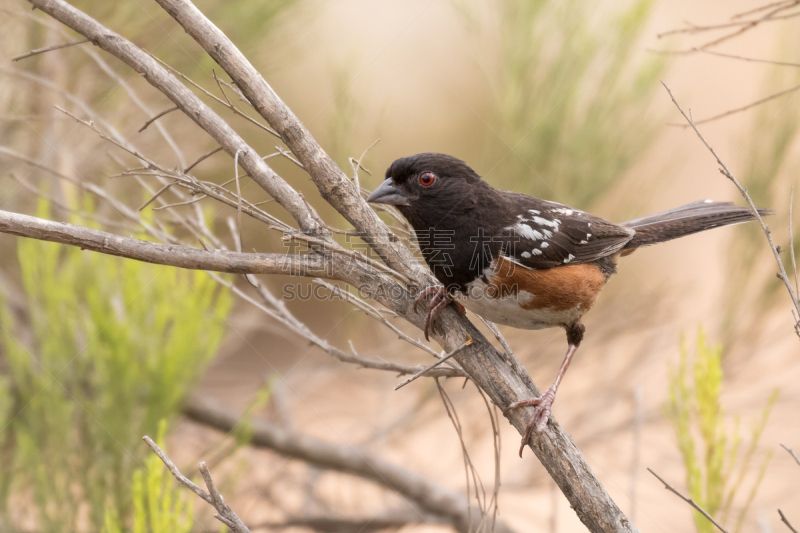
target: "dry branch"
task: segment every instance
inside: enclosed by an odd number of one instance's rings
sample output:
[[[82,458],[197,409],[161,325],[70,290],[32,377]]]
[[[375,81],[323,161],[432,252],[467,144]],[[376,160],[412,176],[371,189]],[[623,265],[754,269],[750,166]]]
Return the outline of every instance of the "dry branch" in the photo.
[[[74,41],[61,44],[33,50],[27,53],[12,58],[12,62],[16,62],[20,60],[50,51],[61,49],[85,43],[89,42],[89,39],[81,39],[83,40]]]
[[[782,521],[792,533],[798,533],[798,532],[792,525],[785,516],[782,510],[778,509],[778,513]]]
[[[753,102],[741,107],[737,108],[703,119],[693,122],[695,126],[711,122],[742,112],[777,98],[800,90],[800,85],[798,85],[787,89],[783,90]],[[690,124],[678,124],[683,127],[690,127]]]
[[[421,265],[368,206],[351,180],[336,166],[303,126],[235,46],[189,2],[176,0],[159,0],[160,4],[195,38],[226,71],[246,97],[278,133],[313,179],[325,199],[353,224],[359,236],[371,245],[391,268],[422,286],[435,282],[431,273]],[[223,120],[147,53],[62,0],[28,0],[32,5],[81,34],[140,73],[148,82],[162,92],[233,157],[241,150],[240,162],[250,176],[292,214],[303,232],[330,241],[330,248],[336,246],[319,218],[298,193],[273,171]],[[613,502],[575,445],[555,421],[551,420],[546,430],[539,435],[532,449],[559,486],[582,521],[591,532],[633,532],[635,528]],[[455,357],[462,368],[496,405],[502,408],[519,399],[538,396],[539,392],[523,368],[509,355],[498,352],[472,324],[452,308],[439,317],[435,338],[446,351],[453,351],[471,337],[474,341]],[[374,299],[417,327],[422,326],[422,317],[413,311],[411,296],[391,277],[361,261],[347,262],[352,270],[339,272],[343,280],[360,288]],[[8,222],[0,231],[37,238],[37,233],[25,225],[31,220],[11,220],[5,215]],[[518,431],[523,432],[531,409],[520,409],[509,414],[508,418]],[[245,271],[239,264],[218,262],[218,271]],[[222,256],[223,252],[207,252],[197,249],[195,259]],[[104,243],[90,240],[97,251],[103,251]],[[318,261],[314,256],[299,256],[298,261]],[[327,256],[334,262],[344,254],[333,253]],[[301,273],[314,264],[297,265]],[[261,266],[266,271],[279,265]]]
[[[652,469],[648,468],[646,469],[663,484],[665,489],[675,494],[684,501],[701,514],[723,533],[728,533],[721,525],[716,522],[714,518],[710,515],[692,499],[683,495],[657,474]]]
[[[771,231],[764,221],[758,209],[748,191],[731,172],[715,151],[709,144],[697,128],[691,117],[686,114],[677,101],[667,85],[662,82],[674,104],[701,141],[711,153],[719,165],[720,173],[732,182],[747,202],[765,235],[778,267],[778,278],[782,280],[788,292],[794,308],[793,313],[796,333],[800,336],[800,300],[787,273],[781,257],[779,248],[774,244]]]
[[[434,484],[423,477],[374,455],[370,452],[350,445],[337,445],[297,433],[262,420],[252,420],[252,438],[250,445],[271,450],[284,456],[298,459],[321,468],[333,470],[357,476],[372,481],[397,493],[427,513],[443,517],[459,531],[468,532],[469,511],[461,495]],[[209,398],[194,396],[187,403],[183,411],[189,419],[227,433],[231,431],[241,422],[241,416]],[[494,531],[498,533],[507,533],[512,531],[500,521]]]
[[[242,253],[220,250],[211,252],[198,248],[181,245],[163,244],[123,237],[110,233],[65,223],[50,221],[22,214],[0,211],[0,232],[40,240],[65,244],[110,255],[151,263],[190,269],[242,274],[287,274],[309,276],[324,276],[332,264],[323,256],[316,254],[303,255]],[[344,269],[351,266],[343,262],[339,266]]]
[[[199,463],[199,469],[208,489],[208,493],[183,475],[167,455],[157,445],[150,437],[146,436],[142,439],[149,445],[175,478],[179,482],[191,490],[202,499],[214,507],[219,514],[214,517],[230,528],[233,533],[250,533],[249,529],[241,520],[235,512],[227,505],[216,487],[207,466],[204,461]]]
[[[239,150],[244,152],[240,159],[242,165],[251,177],[286,209],[295,219],[303,230],[313,233],[320,232],[321,228],[318,215],[309,208],[300,195],[269,167],[247,143],[220,117],[154,59],[134,44],[106,28],[90,17],[62,0],[31,0],[31,4],[87,38],[94,44],[118,58],[141,75],[145,80],[163,93],[190,118],[215,139],[232,158]]]
[[[792,449],[785,445],[785,444],[781,443],[780,445],[788,452],[798,465],[800,465],[800,458]]]

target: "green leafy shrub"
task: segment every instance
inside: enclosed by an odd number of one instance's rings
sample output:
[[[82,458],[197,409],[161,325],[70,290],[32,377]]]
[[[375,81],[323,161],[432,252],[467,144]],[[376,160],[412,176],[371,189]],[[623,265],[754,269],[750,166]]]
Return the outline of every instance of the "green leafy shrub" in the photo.
[[[121,521],[115,509],[110,507],[105,514],[104,533],[121,533],[128,530],[134,533],[188,533],[192,530],[193,497],[177,483],[157,456],[151,453],[144,461],[144,468],[134,470],[132,486],[133,509],[132,528],[128,529]],[[156,442],[163,451],[167,425],[163,419],[159,425]]]
[[[696,341],[696,358],[691,374],[688,370],[688,350],[682,341],[680,362],[677,371],[671,373],[669,379],[669,398],[666,406],[666,412],[675,432],[679,449],[686,469],[686,483],[691,498],[722,524],[726,524],[732,516],[734,502],[744,485],[744,479],[756,454],[758,443],[778,394],[777,389],[773,392],[751,434],[750,442],[742,456],[738,418],[731,432],[726,428],[724,412],[720,401],[723,376],[721,363],[722,347],[709,345],[701,330]],[[736,515],[734,531],[739,531],[762,479],[772,453],[768,452],[761,463],[758,473]],[[693,512],[697,532],[706,533],[714,532],[714,526],[698,512]]]
[[[490,84],[492,109],[489,121],[493,132],[487,157],[492,166],[492,176],[503,176],[504,184],[511,180],[514,188],[586,207],[613,184],[652,140],[660,121],[648,113],[666,63],[664,56],[636,57],[637,43],[653,6],[651,0],[636,0],[612,17],[599,16],[601,9],[576,0],[559,1],[545,0],[529,1],[501,0],[482,7],[461,0],[456,2],[467,16],[472,34],[481,35],[480,63]]]
[[[203,272],[194,272],[124,260],[50,243],[21,239],[18,243],[18,257],[28,305],[28,318],[15,320],[9,307],[1,306],[2,344],[9,378],[0,389],[0,406],[7,405],[0,445],[3,454],[3,505],[7,507],[9,493],[34,498],[41,532],[72,531],[88,521],[97,529],[103,524],[105,511],[109,506],[124,521],[131,513],[131,479],[145,452],[140,437],[156,432],[158,421],[172,417],[218,347],[225,329],[225,320],[231,306],[230,295]],[[73,222],[87,224],[87,219]]]

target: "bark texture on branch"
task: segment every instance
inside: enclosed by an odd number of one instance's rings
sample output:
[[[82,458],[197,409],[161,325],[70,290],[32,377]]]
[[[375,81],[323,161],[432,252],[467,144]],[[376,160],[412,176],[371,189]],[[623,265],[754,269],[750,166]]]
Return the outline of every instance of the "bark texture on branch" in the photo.
[[[325,273],[333,266],[321,255],[264,254],[258,253],[242,253],[223,250],[211,251],[183,245],[163,244],[123,237],[107,232],[61,222],[55,222],[31,216],[0,210],[0,232],[40,240],[65,244],[110,255],[151,263],[196,270],[203,270],[237,274],[275,274],[328,277]]]
[[[345,216],[392,268],[423,285],[433,283],[432,275],[414,259],[411,253],[391,236],[386,226],[361,198],[355,187],[333,163],[298,120],[232,43],[187,0],[158,0],[195,40],[199,42],[229,74],[256,108],[279,133],[308,171],[325,198]],[[217,115],[145,52],[62,0],[28,0],[31,4],[81,34],[143,75],[147,81],[166,95],[185,113],[204,129],[232,156],[242,150],[239,160],[246,171],[293,215],[304,232],[327,235],[317,216],[291,187],[269,168],[247,144]],[[584,524],[593,532],[632,532],[637,530],[614,503],[592,471],[577,447],[555,421],[551,421],[532,449],[558,485]],[[540,394],[525,370],[513,358],[499,352],[470,322],[450,307],[440,316],[434,337],[447,352],[464,344],[469,335],[474,342],[454,357],[475,382],[501,409],[520,399]],[[378,301],[419,328],[423,318],[413,311],[411,298],[406,294],[396,298],[397,281],[379,271],[361,266],[357,271],[365,279],[361,286]],[[531,413],[530,409],[518,409],[506,416],[521,433]],[[13,234],[11,225],[2,230]]]

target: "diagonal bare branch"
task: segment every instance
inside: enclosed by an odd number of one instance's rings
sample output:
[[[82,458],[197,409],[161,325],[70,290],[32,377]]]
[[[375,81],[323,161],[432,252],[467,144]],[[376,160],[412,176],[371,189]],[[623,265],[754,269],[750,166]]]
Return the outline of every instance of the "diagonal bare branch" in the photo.
[[[277,131],[282,139],[307,171],[325,200],[340,212],[387,263],[390,267],[420,282],[432,282],[431,274],[423,269],[406,248],[398,243],[386,226],[362,198],[355,185],[320,146],[306,128],[226,35],[200,12],[192,3],[186,0],[158,0],[159,4],[185,29],[227,73],[260,115]]]
[[[652,469],[648,468],[646,469],[663,484],[665,489],[676,495],[705,517],[708,520],[718,529],[723,533],[728,533],[721,525],[716,522],[714,518],[710,515],[692,499],[683,495],[657,474]]]

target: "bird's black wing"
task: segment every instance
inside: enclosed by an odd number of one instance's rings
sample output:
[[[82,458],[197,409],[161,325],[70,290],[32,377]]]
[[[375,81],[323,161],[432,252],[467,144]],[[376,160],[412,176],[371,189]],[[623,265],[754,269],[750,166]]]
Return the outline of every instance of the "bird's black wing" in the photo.
[[[502,254],[516,263],[531,269],[545,269],[567,264],[586,263],[618,252],[635,235],[635,230],[612,223],[590,214],[558,203],[541,200],[517,193],[505,193],[510,212],[515,218],[499,230],[497,237],[502,243]]]

